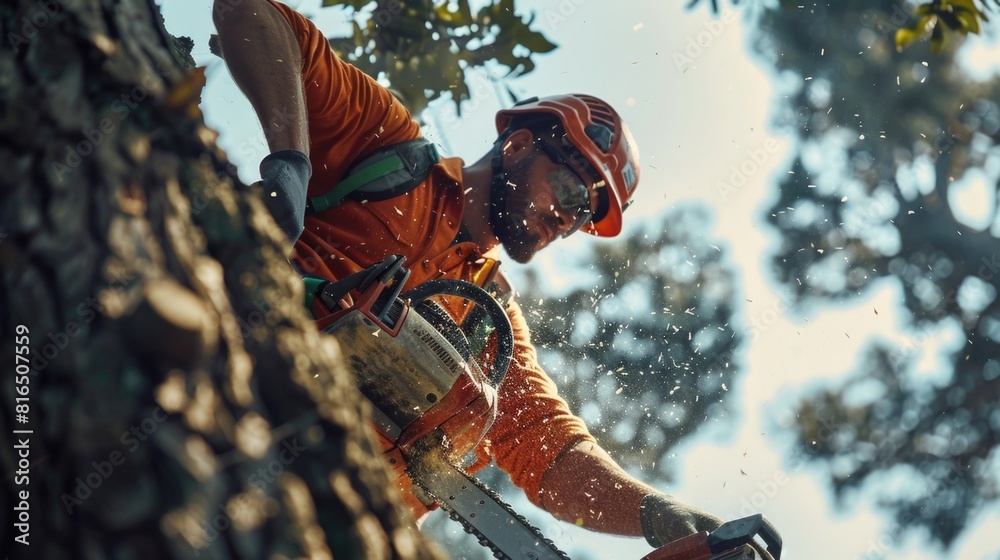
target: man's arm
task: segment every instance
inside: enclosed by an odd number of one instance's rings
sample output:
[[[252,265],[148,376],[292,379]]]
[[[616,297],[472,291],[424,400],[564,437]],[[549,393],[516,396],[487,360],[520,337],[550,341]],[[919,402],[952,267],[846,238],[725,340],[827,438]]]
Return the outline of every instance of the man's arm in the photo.
[[[271,152],[260,163],[264,202],[275,221],[293,244],[302,232],[309,180],[312,174],[312,165],[309,159],[309,130],[302,72],[303,62],[300,47],[292,27],[276,8],[265,0],[246,0],[236,8],[224,4],[227,0],[216,0],[213,13],[223,57],[235,81],[249,100],[260,120]]]
[[[508,473],[515,484],[524,490],[531,501],[560,519],[595,531],[628,536],[645,536],[652,546],[658,546],[702,530],[712,531],[723,523],[720,519],[704,511],[685,505],[630,476],[598,445],[580,418],[572,414],[553,382],[538,363],[536,350],[531,342],[529,329],[520,306],[514,301],[508,305],[508,315],[514,328],[515,357],[500,388],[500,413],[488,436],[493,456],[499,466]]]
[[[308,123],[302,73],[302,58],[299,44],[288,21],[267,0],[245,0],[236,9],[224,5],[228,0],[216,0],[213,18],[217,29],[223,56],[236,83],[247,97],[261,121],[271,152],[293,149],[309,154]]]
[[[702,510],[686,505],[630,476],[598,445],[589,441],[581,441],[572,445],[557,457],[543,477],[541,487],[541,500],[544,508],[558,518],[595,531],[630,536],[643,536],[655,547],[703,530],[711,532],[721,524],[722,520]]]

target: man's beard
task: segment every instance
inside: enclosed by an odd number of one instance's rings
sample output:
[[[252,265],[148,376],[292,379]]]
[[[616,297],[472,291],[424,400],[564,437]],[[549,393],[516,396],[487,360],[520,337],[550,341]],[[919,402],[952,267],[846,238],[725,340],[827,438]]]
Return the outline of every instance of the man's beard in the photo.
[[[507,173],[506,181],[502,184],[494,183],[491,187],[491,207],[490,222],[495,234],[509,256],[517,262],[523,264],[529,262],[538,250],[541,238],[538,234],[529,230],[525,222],[531,205],[531,200],[525,174],[520,168]]]

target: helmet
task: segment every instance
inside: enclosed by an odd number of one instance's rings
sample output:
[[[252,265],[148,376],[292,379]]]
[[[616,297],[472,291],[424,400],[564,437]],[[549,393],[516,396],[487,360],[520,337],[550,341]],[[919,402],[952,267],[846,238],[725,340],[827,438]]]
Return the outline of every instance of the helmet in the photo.
[[[607,204],[603,204],[595,220],[583,228],[588,233],[601,236],[615,236],[622,230],[622,212],[630,203],[639,179],[639,154],[634,140],[628,128],[614,109],[605,102],[593,96],[578,94],[568,94],[522,100],[509,109],[498,111],[496,118],[497,129],[501,135],[510,128],[526,118],[550,115],[559,119],[566,134],[565,139],[585,159],[596,174],[596,185],[605,187]]]

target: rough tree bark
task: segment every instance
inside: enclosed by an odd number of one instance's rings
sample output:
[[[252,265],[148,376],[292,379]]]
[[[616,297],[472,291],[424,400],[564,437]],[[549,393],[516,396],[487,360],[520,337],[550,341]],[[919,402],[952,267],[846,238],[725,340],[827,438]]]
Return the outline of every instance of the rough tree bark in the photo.
[[[278,232],[258,199],[243,192],[197,111],[198,78],[171,49],[152,0],[20,0],[0,5],[0,28],[5,44],[0,53],[0,298],[3,375],[0,389],[3,541],[0,556],[115,558],[437,558],[440,553],[411,527],[372,443],[358,393],[340,364],[337,342],[316,332],[303,311],[300,283],[283,259]],[[25,345],[30,351],[27,401],[16,402],[15,351]],[[28,518],[28,546],[16,541],[18,518]],[[24,445],[11,432],[32,429]],[[28,509],[16,508],[26,490]]]

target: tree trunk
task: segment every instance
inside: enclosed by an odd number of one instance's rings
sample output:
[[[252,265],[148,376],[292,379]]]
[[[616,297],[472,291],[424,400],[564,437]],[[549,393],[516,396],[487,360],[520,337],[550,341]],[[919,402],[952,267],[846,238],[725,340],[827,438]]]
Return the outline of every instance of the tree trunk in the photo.
[[[361,398],[340,361],[336,341],[317,332],[302,309],[302,284],[284,260],[279,231],[259,200],[239,184],[197,110],[201,74],[185,69],[151,0],[20,0],[0,6],[0,27],[5,45],[0,51],[0,298],[3,377],[0,399],[3,471],[0,556],[43,558],[259,558],[308,556],[315,558],[433,558],[439,554],[412,526],[372,440]]]

